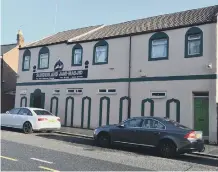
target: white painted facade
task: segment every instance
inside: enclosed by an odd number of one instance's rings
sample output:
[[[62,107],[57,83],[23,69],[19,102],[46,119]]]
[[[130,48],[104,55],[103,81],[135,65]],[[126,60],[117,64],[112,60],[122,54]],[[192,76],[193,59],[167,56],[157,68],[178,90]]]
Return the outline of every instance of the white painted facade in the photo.
[[[217,97],[217,79],[201,79],[205,76],[216,76],[217,72],[218,44],[218,25],[215,23],[196,26],[202,30],[203,34],[203,57],[184,58],[185,50],[185,35],[190,27],[163,31],[169,36],[169,55],[167,60],[148,61],[149,40],[153,33],[131,36],[131,52],[130,49],[130,37],[115,38],[106,40],[109,46],[108,59],[108,64],[100,65],[92,65],[93,55],[93,47],[98,41],[79,43],[83,48],[83,53],[82,66],[71,66],[72,51],[74,44],[65,44],[65,43],[47,46],[50,52],[49,65],[49,69],[37,70],[37,72],[50,72],[54,70],[55,63],[60,59],[64,65],[64,70],[85,69],[85,61],[89,60],[88,77],[83,79],[53,80],[40,81],[32,80],[33,66],[38,64],[38,55],[41,47],[33,48],[29,49],[31,53],[30,71],[22,71],[23,54],[25,50],[20,50],[19,66],[16,95],[16,102],[15,107],[19,107],[22,96],[27,98],[27,106],[30,106],[30,94],[39,88],[45,95],[45,109],[50,110],[51,106],[51,97],[58,97],[58,111],[57,115],[61,118],[62,124],[65,125],[65,114],[67,114],[67,126],[71,126],[71,117],[70,104],[68,104],[68,108],[65,112],[66,98],[70,96],[66,91],[69,88],[82,88],[84,93],[76,95],[71,95],[74,99],[73,127],[81,127],[82,98],[86,96],[91,97],[91,111],[90,128],[94,128],[99,126],[100,98],[106,96],[110,98],[109,124],[119,123],[119,118],[120,98],[126,96],[131,97],[131,116],[141,116],[141,104],[143,99],[151,98],[151,91],[162,92],[166,92],[166,97],[158,99],[152,99],[154,102],[154,116],[166,116],[166,101],[173,98],[180,101],[180,122],[189,127],[194,127],[194,113],[193,92],[209,92],[209,135],[205,136],[212,142],[217,142],[217,113],[216,109]],[[88,118],[88,104],[86,101],[84,113],[83,128],[87,128]],[[116,89],[116,94],[99,94],[98,89]],[[106,100],[103,101],[102,124],[106,124]],[[170,106],[170,118],[176,120],[176,106]],[[127,101],[124,100],[122,120],[127,119]],[[150,103],[145,103],[145,115],[150,116]],[[60,89],[60,95],[53,95],[54,89]],[[189,79],[187,79],[189,75],[201,75],[200,79],[197,79],[193,76]],[[126,81],[129,76],[130,69],[130,77],[134,79],[130,84]],[[129,68],[129,59],[131,56],[131,68]],[[51,111],[55,113],[55,103]],[[208,64],[212,64],[212,69],[208,68]],[[164,81],[160,79],[153,77],[163,77]],[[176,79],[168,78],[173,75]],[[84,83],[79,83],[80,80]]]

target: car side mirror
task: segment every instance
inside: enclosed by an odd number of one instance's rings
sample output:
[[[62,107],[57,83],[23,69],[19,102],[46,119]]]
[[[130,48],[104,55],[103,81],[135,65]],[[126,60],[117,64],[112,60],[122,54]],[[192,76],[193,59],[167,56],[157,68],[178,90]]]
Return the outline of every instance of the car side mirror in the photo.
[[[124,128],[125,127],[124,124],[121,124],[117,126],[120,128]]]

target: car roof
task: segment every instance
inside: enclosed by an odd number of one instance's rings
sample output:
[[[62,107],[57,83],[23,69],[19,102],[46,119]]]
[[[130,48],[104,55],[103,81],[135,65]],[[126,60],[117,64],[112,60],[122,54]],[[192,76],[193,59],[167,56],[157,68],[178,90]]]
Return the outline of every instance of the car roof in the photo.
[[[21,108],[25,108],[31,110],[44,110],[46,109],[39,108],[27,107],[19,107]]]
[[[160,117],[148,116],[142,116],[138,117],[133,117],[129,119],[135,119],[133,118],[137,119],[135,118],[141,119],[145,119],[150,118],[158,120],[164,120],[164,117]]]

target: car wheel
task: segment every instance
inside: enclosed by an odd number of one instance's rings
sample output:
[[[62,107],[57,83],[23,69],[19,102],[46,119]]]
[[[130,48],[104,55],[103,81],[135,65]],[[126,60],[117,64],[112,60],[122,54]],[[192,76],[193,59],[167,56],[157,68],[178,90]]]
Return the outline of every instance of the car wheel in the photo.
[[[48,130],[47,133],[53,133],[55,131],[51,130]]]
[[[171,158],[175,156],[176,154],[176,148],[175,144],[171,141],[167,141],[169,140],[165,141],[162,141],[159,145],[158,147],[160,155],[165,158]]]
[[[97,139],[97,142],[100,147],[109,147],[110,145],[110,136],[109,135],[104,133],[105,134],[100,134]]]
[[[25,134],[29,134],[33,132],[32,126],[30,122],[25,122],[23,125],[23,131]]]

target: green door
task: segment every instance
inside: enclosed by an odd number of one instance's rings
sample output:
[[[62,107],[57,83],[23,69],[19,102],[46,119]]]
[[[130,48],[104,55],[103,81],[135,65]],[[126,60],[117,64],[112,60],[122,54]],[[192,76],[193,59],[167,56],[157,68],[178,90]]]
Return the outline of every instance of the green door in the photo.
[[[44,110],[45,98],[45,93],[40,93],[42,94],[38,97],[37,98],[38,98],[37,100],[35,96],[34,93],[31,93],[30,98],[30,107],[34,107],[43,108]]]
[[[41,93],[41,108],[44,109],[45,99],[45,93]]]
[[[34,107],[34,94],[32,92],[30,95],[30,107]]]
[[[195,97],[194,100],[194,128],[195,130],[199,130],[203,131],[203,136],[209,136],[209,101],[208,97]]]

